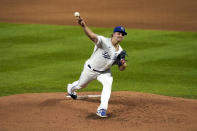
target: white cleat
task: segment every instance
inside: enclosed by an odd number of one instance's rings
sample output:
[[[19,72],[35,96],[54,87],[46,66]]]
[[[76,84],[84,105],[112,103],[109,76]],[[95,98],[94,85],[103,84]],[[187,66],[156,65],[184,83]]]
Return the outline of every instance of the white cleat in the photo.
[[[105,118],[103,117],[107,117],[106,112],[106,110],[104,109],[99,109],[99,111],[98,109],[96,114],[99,116]]]

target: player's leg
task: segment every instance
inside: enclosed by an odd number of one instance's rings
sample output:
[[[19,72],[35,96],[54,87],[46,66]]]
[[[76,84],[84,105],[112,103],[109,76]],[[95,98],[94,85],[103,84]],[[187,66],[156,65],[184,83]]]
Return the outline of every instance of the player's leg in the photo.
[[[96,79],[96,77],[94,73],[93,75],[90,71],[89,73],[89,70],[83,70],[83,71],[80,76],[79,80],[76,81],[71,84],[68,84],[72,87],[72,91],[79,90],[77,89],[85,88],[88,84],[90,82],[95,79]]]
[[[99,107],[98,108],[97,113],[100,111],[104,111],[105,113],[104,112],[103,116],[98,114],[96,114],[102,117],[106,117],[106,112],[108,107],[108,103],[110,98],[112,86],[113,78],[110,71],[107,73],[102,74],[97,77],[97,80],[102,83],[103,87],[103,89],[101,95],[101,103]]]
[[[74,91],[81,89],[81,88],[85,88],[88,84],[90,82],[95,79],[96,79],[96,78],[98,74],[99,73],[96,73],[92,71],[88,68],[85,66],[87,65],[85,65],[80,77],[78,81],[73,82],[72,84],[68,84],[67,89],[68,94],[74,99],[76,99],[77,95],[76,97],[76,92]]]

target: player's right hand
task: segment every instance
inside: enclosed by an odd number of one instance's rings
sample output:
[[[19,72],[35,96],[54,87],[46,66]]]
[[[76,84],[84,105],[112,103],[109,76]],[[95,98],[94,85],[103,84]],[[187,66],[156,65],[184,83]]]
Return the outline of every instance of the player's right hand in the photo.
[[[80,17],[78,19],[78,24],[82,26],[83,28],[85,25],[85,24],[84,20]]]

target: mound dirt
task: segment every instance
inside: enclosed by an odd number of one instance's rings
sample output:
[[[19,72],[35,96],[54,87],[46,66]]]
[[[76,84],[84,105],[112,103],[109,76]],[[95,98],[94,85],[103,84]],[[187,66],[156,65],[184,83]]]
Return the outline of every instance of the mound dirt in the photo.
[[[81,1],[79,0],[1,0],[0,9],[0,21],[3,22],[33,23],[49,24],[72,25],[77,25],[73,14],[75,11],[79,11],[84,19],[85,19],[89,26],[106,27],[113,27],[119,25],[127,26],[125,28],[150,29],[178,30],[191,31],[197,31],[197,0],[191,0],[188,1],[184,0],[122,0],[86,0]]]
[[[100,98],[85,98],[77,100],[73,100],[70,98],[66,98],[64,93],[42,93],[14,95],[10,96],[0,97],[0,131],[10,131],[14,130],[27,131],[41,131],[45,130],[62,131],[68,130],[83,131],[83,130],[90,131],[94,130],[97,131],[101,130],[106,131],[118,131],[122,130],[127,131],[174,131],[176,130],[181,131],[197,131],[197,100],[179,98],[164,96],[150,94],[131,92],[112,92],[111,98],[109,104],[108,114],[108,118],[100,118],[95,114],[97,107],[100,103]],[[100,95],[100,93],[95,92],[79,93],[77,94],[80,95],[95,94]]]

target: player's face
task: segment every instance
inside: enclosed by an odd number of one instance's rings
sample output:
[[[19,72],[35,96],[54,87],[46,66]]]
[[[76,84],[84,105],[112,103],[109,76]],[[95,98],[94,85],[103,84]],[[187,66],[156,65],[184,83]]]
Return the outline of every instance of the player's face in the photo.
[[[121,42],[123,40],[124,36],[125,35],[121,32],[114,32],[113,36],[117,41]]]

